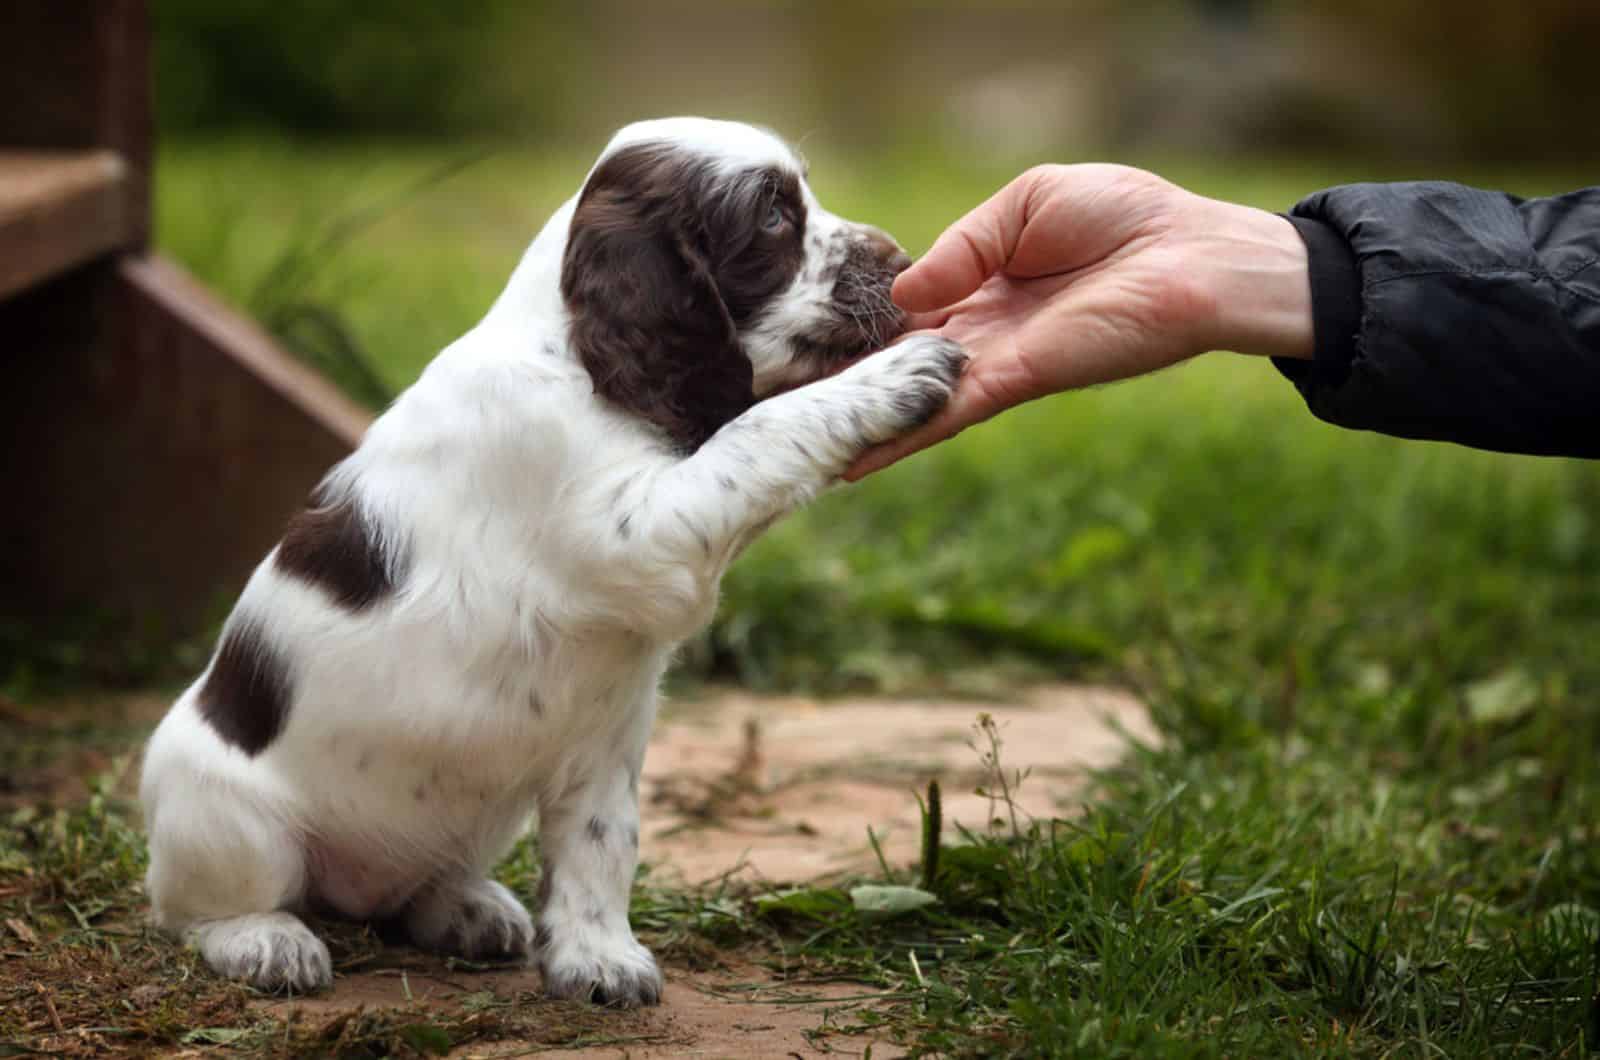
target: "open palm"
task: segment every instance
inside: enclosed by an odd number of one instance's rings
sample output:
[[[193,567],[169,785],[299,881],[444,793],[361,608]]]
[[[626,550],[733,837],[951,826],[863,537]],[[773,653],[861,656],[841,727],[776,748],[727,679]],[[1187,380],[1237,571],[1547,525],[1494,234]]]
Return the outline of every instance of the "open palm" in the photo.
[[[1293,268],[1297,249],[1303,271],[1303,250],[1289,225],[1271,215],[1199,197],[1147,172],[1114,165],[1041,166],[1024,174],[949,229],[895,285],[895,300],[910,311],[912,328],[932,330],[963,343],[973,357],[949,405],[924,427],[861,458],[846,477],[858,478],[1008,408],[1048,394],[1151,372],[1198,353],[1224,338],[1242,337],[1219,327],[1218,296],[1229,289],[1198,263],[1239,260]]]

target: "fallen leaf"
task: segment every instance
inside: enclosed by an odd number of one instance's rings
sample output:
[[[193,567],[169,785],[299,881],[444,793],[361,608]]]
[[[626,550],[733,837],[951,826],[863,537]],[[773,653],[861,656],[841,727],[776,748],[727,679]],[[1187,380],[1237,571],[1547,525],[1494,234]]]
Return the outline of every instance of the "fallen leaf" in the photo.
[[[228,1045],[238,1041],[251,1031],[244,1028],[210,1027],[208,1028],[197,1028],[187,1032],[181,1040],[185,1044],[207,1045],[205,1044]]]
[[[25,922],[17,918],[7,918],[5,924],[17,938],[30,945],[38,945],[38,939],[33,929]]]
[[[1474,721],[1484,724],[1504,723],[1515,720],[1525,714],[1534,706],[1540,691],[1538,684],[1523,669],[1509,668],[1497,674],[1468,686],[1465,693],[1469,714]]]
[[[449,1033],[444,1028],[428,1024],[413,1024],[399,1028],[398,1034],[405,1042],[418,1052],[437,1055],[443,1055],[449,1052],[454,1043]]]
[[[935,895],[919,888],[907,886],[863,885],[850,889],[850,898],[857,911],[865,914],[879,916],[895,916],[919,909],[938,901]]]
[[[829,888],[799,888],[762,896],[756,899],[757,913],[763,916],[787,914],[803,918],[821,920],[848,908],[844,895],[837,890]]]

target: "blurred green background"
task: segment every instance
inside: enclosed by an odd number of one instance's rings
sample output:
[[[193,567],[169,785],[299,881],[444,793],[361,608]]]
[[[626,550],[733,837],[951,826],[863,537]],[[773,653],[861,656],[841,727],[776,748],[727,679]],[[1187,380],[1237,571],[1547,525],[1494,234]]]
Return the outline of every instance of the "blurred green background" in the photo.
[[[1600,7],[1569,1],[1412,0],[875,0],[529,3],[512,0],[357,0],[333,5],[316,0],[162,0],[156,5],[159,108],[168,133],[248,127],[300,134],[485,135],[528,142],[587,137],[645,113],[712,110],[762,118],[788,130],[862,145],[927,136],[956,151],[1060,151],[1084,148],[1305,149],[1520,161],[1594,159],[1597,149],[1592,48],[1600,33]]]
[[[157,172],[158,242],[374,408],[483,313],[546,215],[573,191],[610,130],[629,119],[687,111],[765,122],[804,144],[820,197],[841,213],[883,225],[913,251],[1030,162],[1106,158],[1148,166],[1201,192],[1281,210],[1320,186],[1357,179],[1445,176],[1536,195],[1592,182],[1597,82],[1585,70],[1587,43],[1600,37],[1600,7],[1567,3],[1173,2],[591,3],[246,0],[228,5],[172,0],[155,5],[161,147]],[[1284,623],[1362,644],[1341,667],[1423,651],[1379,622],[1462,652],[1462,671],[1422,675],[1449,688],[1540,656],[1564,674],[1566,634],[1535,634],[1550,608],[1577,609],[1573,635],[1593,634],[1594,597],[1569,580],[1600,548],[1600,486],[1588,465],[1501,457],[1340,432],[1312,420],[1291,388],[1264,363],[1222,357],[1122,386],[1057,397],[979,428],[782,525],[734,568],[715,629],[687,653],[683,671],[766,686],[895,689],[952,681],[993,691],[1023,673],[1126,675],[1162,644],[1192,643],[1192,621],[1217,637],[1203,661],[1243,687],[1325,649],[1295,648]]]

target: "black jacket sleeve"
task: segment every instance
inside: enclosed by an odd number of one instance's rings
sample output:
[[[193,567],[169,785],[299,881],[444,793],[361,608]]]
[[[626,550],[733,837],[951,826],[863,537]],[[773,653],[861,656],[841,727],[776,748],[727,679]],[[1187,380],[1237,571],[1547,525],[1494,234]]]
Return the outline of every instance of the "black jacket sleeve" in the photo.
[[[1277,367],[1296,385],[1314,415],[1337,425],[1519,453],[1600,457],[1600,187],[1533,201],[1443,182],[1347,185],[1316,193],[1294,207],[1290,216],[1309,249],[1316,348],[1314,361],[1277,360]]]

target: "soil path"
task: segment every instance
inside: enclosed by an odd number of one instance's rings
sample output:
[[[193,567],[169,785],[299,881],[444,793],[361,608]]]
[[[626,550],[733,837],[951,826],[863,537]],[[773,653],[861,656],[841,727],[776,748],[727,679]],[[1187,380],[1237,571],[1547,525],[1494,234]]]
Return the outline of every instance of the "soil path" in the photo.
[[[643,776],[643,856],[658,880],[695,884],[725,876],[770,884],[803,882],[875,868],[869,827],[891,865],[915,862],[920,844],[919,794],[934,777],[942,784],[947,843],[958,825],[980,832],[994,820],[995,805],[973,791],[993,775],[982,754],[991,748],[977,718],[990,716],[1001,743],[999,760],[1007,775],[1027,774],[1013,800],[1022,813],[1070,815],[1086,769],[1113,764],[1131,739],[1152,743],[1157,735],[1141,705],[1123,692],[1084,686],[1047,686],[1023,693],[1016,704],[919,700],[820,701],[726,693],[670,705],[657,728]],[[852,1012],[873,1001],[858,984],[778,982],[768,970],[747,963],[709,972],[669,966],[663,1005],[645,1012],[607,1015],[577,1048],[521,1041],[472,1045],[450,1055],[465,1058],[553,1055],[564,1057],[812,1057],[837,1052],[860,1055],[871,1036],[834,1037],[833,1030],[855,1022]],[[406,957],[408,968],[341,974],[331,996],[274,1005],[274,1011],[299,1010],[303,1018],[325,1019],[341,1012],[421,1001],[430,1005],[514,1003],[539,991],[535,972],[462,974],[419,955]],[[895,1055],[887,1042],[876,1042],[873,1055]]]
[[[670,968],[661,1007],[633,1012],[609,1012],[585,1006],[555,1006],[538,1000],[539,976],[533,971],[459,972],[421,955],[404,959],[404,967],[340,976],[332,994],[310,999],[264,1003],[261,1007],[272,1014],[320,1025],[365,1011],[400,1008],[420,1020],[426,1013],[450,1010],[454,1014],[501,1005],[539,1007],[548,1017],[548,1037],[476,1042],[448,1053],[454,1060],[499,1060],[534,1055],[580,1058],[655,1060],[678,1058],[810,1057],[840,1053],[857,1056],[870,1043],[876,1056],[895,1056],[892,1045],[854,1027],[856,1012],[875,1001],[871,993],[851,983],[775,982],[766,969],[737,962],[717,971],[684,972]]]
[[[953,840],[958,825],[980,832],[993,821],[998,805],[975,790],[994,785],[984,758],[990,743],[976,722],[981,715],[992,718],[1001,744],[998,761],[1008,779],[1026,773],[1013,801],[1025,812],[1039,816],[1070,812],[1085,769],[1111,765],[1125,751],[1128,738],[1151,743],[1156,734],[1141,704],[1125,693],[1097,687],[1056,685],[1023,692],[1018,704],[916,700],[827,701],[729,694],[669,707],[657,729],[644,771],[642,856],[660,876],[696,883],[728,875],[777,882],[800,882],[872,868],[876,863],[868,828],[891,864],[904,865],[918,857],[921,824],[918,796],[933,778],[941,782],[946,842]]]

